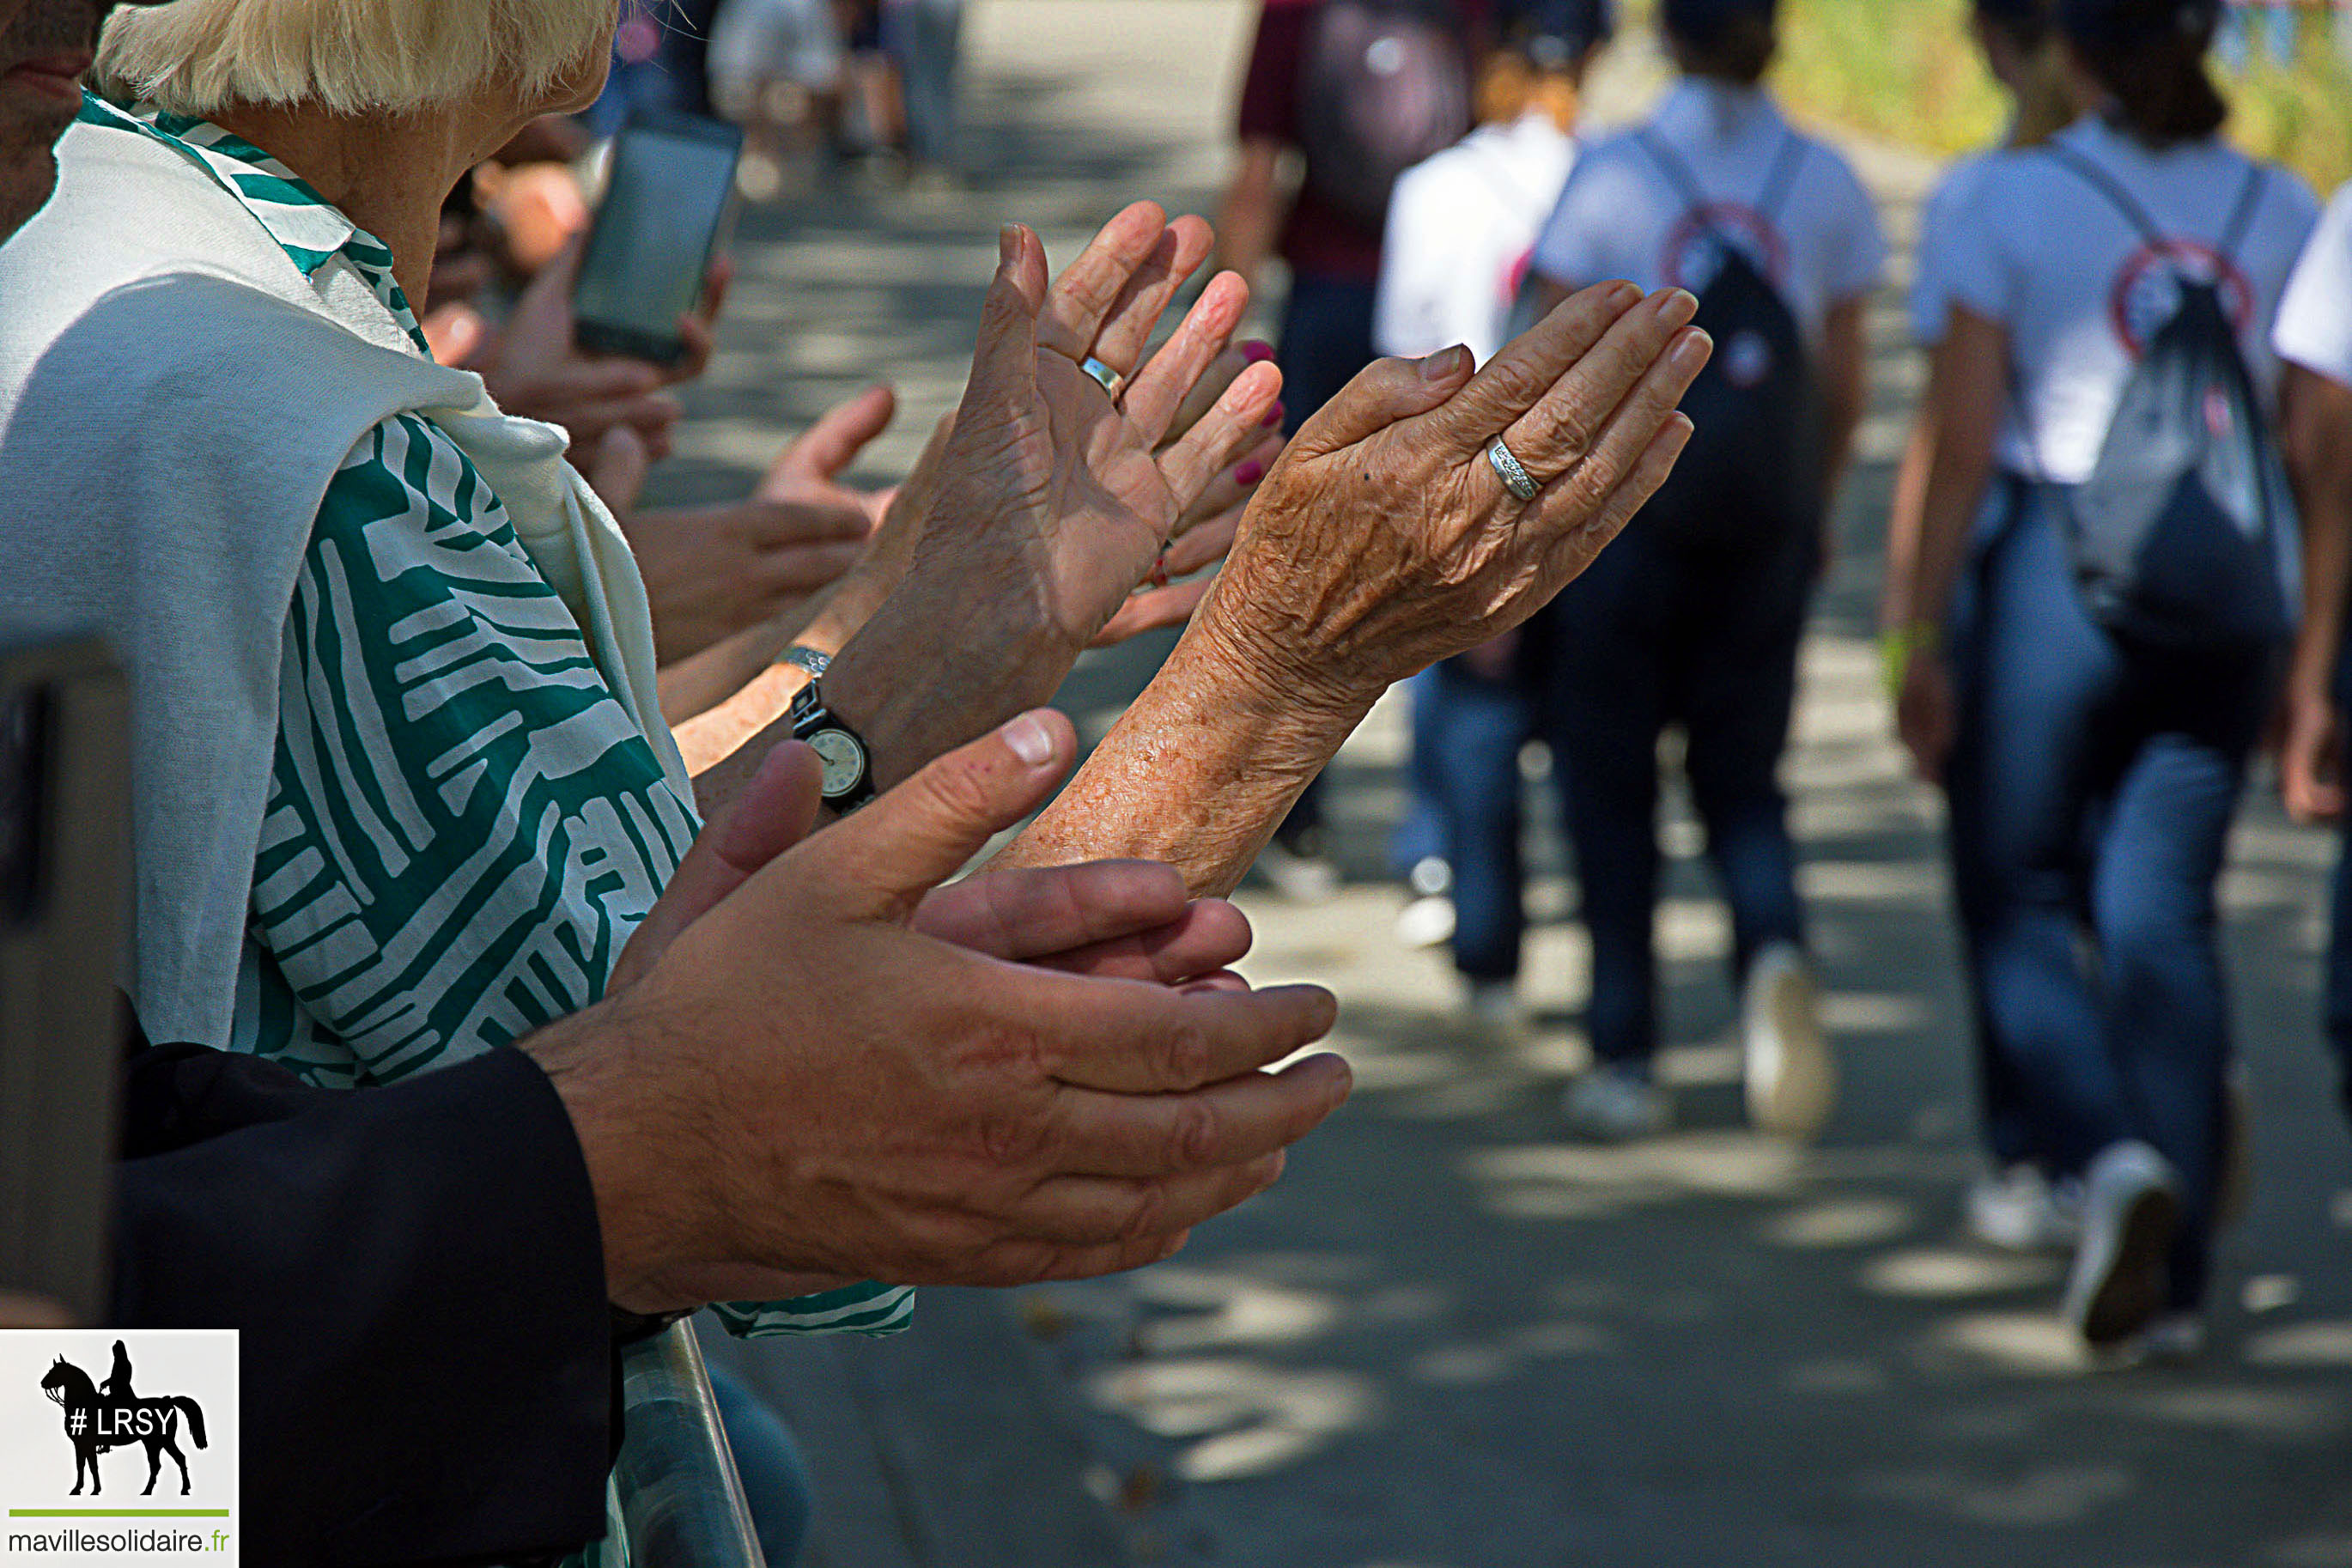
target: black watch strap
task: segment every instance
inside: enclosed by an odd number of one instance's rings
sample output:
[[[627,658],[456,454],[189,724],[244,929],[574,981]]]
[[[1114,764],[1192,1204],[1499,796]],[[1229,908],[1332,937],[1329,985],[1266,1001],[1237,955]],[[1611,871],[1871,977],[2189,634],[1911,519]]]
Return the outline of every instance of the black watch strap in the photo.
[[[794,696],[790,713],[793,736],[816,749],[823,765],[823,797],[825,805],[845,815],[867,804],[876,794],[870,752],[862,737],[824,704],[818,682],[813,681]]]

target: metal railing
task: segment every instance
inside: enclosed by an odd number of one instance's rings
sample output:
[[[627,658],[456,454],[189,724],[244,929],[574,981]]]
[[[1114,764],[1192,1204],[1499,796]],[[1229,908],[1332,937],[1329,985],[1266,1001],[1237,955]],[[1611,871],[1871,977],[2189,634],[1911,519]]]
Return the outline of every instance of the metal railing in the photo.
[[[625,1434],[614,1472],[634,1568],[766,1568],[692,1324],[683,1321],[661,1333],[626,1348],[621,1354]]]

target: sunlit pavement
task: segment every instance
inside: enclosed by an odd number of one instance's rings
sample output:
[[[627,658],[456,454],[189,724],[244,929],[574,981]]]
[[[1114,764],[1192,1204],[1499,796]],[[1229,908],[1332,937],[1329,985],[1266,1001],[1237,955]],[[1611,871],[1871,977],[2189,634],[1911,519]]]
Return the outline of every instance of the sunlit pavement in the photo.
[[[987,1415],[996,1382],[1010,1410],[1064,1396],[1013,1384],[1045,1368],[1084,1411],[1071,1456],[1140,1561],[1317,1568],[1495,1568],[1581,1563],[2329,1568],[2352,1563],[2352,1165],[2315,1024],[2326,838],[2286,826],[2263,785],[2246,813],[2227,888],[2237,1006],[2255,1112],[2255,1193],[2224,1247],[2210,1354],[2188,1371],[2086,1369],[2053,1318],[2059,1263],[1986,1252],[1958,1235],[1958,1195],[1975,1165],[1966,1037],[1930,795],[1910,784],[1892,742],[1869,632],[1887,479],[1917,377],[1891,298],[1872,321],[1882,355],[1839,560],[1820,609],[1790,775],[1846,1097],[1820,1146],[1797,1152],[1743,1131],[1723,966],[1727,938],[1679,805],[1663,831],[1677,863],[1661,923],[1680,1131],[1652,1144],[1600,1150],[1567,1139],[1553,1107],[1585,1051],[1577,1026],[1586,962],[1541,785],[1528,1032],[1505,1037],[1460,1020],[1444,955],[1398,946],[1384,840],[1402,806],[1402,714],[1385,703],[1340,757],[1332,795],[1348,889],[1316,909],[1245,892],[1259,934],[1254,978],[1318,980],[1344,999],[1339,1039],[1360,1083],[1354,1104],[1296,1153],[1280,1189],[1198,1235],[1183,1258],[1121,1279],[1022,1296],[1023,1356],[929,1354],[961,1404],[926,1405],[923,1336],[837,1353],[894,1387],[897,1450],[934,1463],[1030,1439]],[[753,212],[724,346],[667,486],[681,496],[736,486],[796,422],[877,375],[897,380],[913,407],[872,468],[893,473],[955,393],[1001,219],[1034,222],[1058,258],[1126,198],[1149,195],[1196,211],[1213,200],[1249,14],[1232,0],[980,0],[970,20],[980,190],[897,197],[852,183]],[[1132,648],[1082,668],[1063,700],[1097,734],[1146,676],[1157,648]],[[904,1560],[964,1564],[1087,1561],[1087,1547],[976,1545],[947,1510]],[[1856,149],[1902,236],[1930,171],[1898,152]],[[1621,59],[1599,97],[1612,115],[1638,101],[1654,63]]]

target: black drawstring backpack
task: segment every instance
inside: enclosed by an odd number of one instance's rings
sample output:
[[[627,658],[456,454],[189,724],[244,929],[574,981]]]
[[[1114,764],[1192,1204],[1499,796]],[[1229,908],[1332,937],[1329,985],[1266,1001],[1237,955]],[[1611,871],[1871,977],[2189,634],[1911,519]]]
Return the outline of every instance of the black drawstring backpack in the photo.
[[[2172,266],[2179,303],[2150,338],[2124,387],[2090,476],[2078,486],[2060,489],[2077,582],[2093,617],[2119,637],[2151,647],[2194,650],[2260,649],[2293,636],[2300,597],[2300,548],[2295,510],[2280,455],[2217,283],[2191,277]],[[2101,194],[2161,257],[2164,237],[2145,209],[2105,171],[2060,143],[2043,150]],[[2267,177],[2259,164],[2250,174],[2220,243],[2221,256],[2232,258],[2251,226]]]
[[[1824,418],[1818,376],[1793,310],[1759,268],[1709,217],[1710,205],[1687,165],[1654,132],[1643,130],[1637,139],[1675,187],[1718,252],[1719,266],[1698,295],[1694,322],[1714,339],[1714,354],[1681,402],[1695,429],[1672,474],[1641,512],[1639,523],[1675,543],[1726,554],[1766,554],[1820,526],[1823,511]],[[1791,132],[1773,163],[1758,211],[1774,222],[1804,157],[1804,142]]]

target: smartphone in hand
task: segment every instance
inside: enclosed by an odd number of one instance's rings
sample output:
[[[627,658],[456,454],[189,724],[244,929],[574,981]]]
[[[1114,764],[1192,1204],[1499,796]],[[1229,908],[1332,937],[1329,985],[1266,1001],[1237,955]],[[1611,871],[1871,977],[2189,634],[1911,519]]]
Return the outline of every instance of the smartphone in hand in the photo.
[[[677,321],[699,300],[709,268],[733,216],[736,167],[743,139],[740,129],[713,119],[674,111],[639,110],[627,121],[612,145],[605,194],[592,224],[574,294],[575,338],[581,348],[668,364],[684,353]]]

